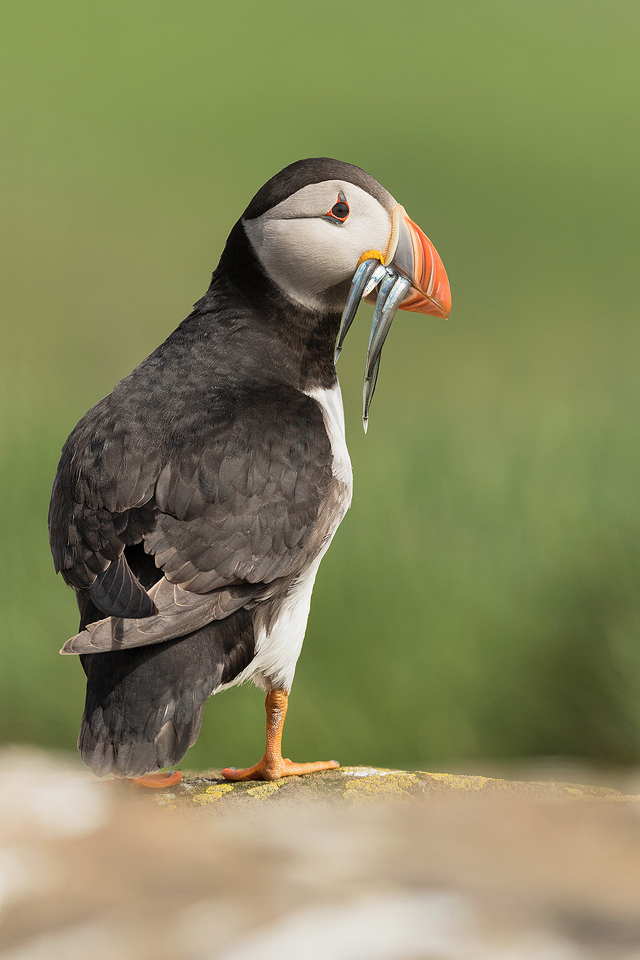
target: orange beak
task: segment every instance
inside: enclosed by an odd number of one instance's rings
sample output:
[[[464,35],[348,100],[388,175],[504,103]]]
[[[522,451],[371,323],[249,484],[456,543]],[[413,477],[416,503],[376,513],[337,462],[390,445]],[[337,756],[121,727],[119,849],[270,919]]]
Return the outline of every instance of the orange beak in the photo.
[[[451,310],[451,293],[448,278],[442,261],[434,246],[424,233],[408,216],[400,207],[398,244],[391,263],[411,281],[412,288],[400,304],[399,309],[426,314],[442,318],[448,318]]]

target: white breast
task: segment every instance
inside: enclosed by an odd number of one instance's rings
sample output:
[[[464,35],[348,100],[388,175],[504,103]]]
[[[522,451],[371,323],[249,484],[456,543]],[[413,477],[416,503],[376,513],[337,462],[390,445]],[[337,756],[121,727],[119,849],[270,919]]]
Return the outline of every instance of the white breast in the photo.
[[[307,393],[308,396],[315,400],[321,408],[332,451],[332,474],[348,486],[350,504],[353,480],[351,463],[346,443],[344,413],[340,386],[337,382],[332,389],[323,389],[317,388]]]

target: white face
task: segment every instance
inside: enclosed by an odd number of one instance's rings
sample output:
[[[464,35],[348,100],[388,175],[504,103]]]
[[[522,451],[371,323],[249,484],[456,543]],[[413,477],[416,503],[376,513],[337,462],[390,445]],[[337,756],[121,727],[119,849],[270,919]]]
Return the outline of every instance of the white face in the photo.
[[[368,250],[386,251],[391,232],[391,214],[380,202],[356,185],[341,180],[332,180],[308,185],[257,218],[244,222],[244,227],[256,254],[272,280],[291,298],[315,310],[327,305],[323,292],[352,278],[361,255]],[[350,211],[344,222],[324,218],[339,200],[340,193],[345,199]],[[390,197],[390,210],[396,202]]]

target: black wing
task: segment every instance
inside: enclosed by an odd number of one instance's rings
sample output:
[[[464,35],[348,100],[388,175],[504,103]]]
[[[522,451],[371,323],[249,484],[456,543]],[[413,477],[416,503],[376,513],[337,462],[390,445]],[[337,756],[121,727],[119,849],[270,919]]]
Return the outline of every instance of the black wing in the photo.
[[[162,467],[161,449],[148,438],[143,417],[127,419],[127,409],[122,409],[114,393],[98,404],[83,417],[65,444],[53,486],[49,515],[50,542],[56,571],[61,572],[66,582],[76,588],[87,592],[98,609],[108,615],[125,616],[148,616],[155,609],[146,592],[130,569],[124,555],[125,548],[139,543],[157,525],[156,510],[153,498],[155,483]]]
[[[189,593],[188,604],[198,606],[195,594],[204,595],[222,617],[259,592],[259,586],[297,572],[332,480],[330,444],[318,404],[296,389],[282,386],[254,391],[214,404],[202,397],[184,405],[185,390],[179,397],[164,397],[161,403],[134,403],[129,393],[119,396],[117,390],[86,414],[66,443],[54,484],[50,514],[50,538],[56,568],[70,585],[88,594],[97,608],[108,616],[142,619],[158,613],[158,607],[134,576],[126,561],[126,547],[142,542],[179,594]],[[166,616],[168,591],[159,589],[155,595]]]

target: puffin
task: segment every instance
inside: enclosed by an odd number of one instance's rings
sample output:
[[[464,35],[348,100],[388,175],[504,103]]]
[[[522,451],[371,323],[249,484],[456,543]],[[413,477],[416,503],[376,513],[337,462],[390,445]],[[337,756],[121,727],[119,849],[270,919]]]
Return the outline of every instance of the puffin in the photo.
[[[80,614],[79,632],[59,652],[80,657],[88,685],[78,744],[84,763],[99,777],[113,776],[151,787],[169,787],[181,779],[175,767],[197,739],[207,698],[249,679],[266,693],[266,747],[262,760],[247,769],[224,768],[225,780],[271,780],[336,768],[338,761],[293,762],[282,756],[281,742],[289,695],[306,628],[314,582],[320,562],[352,500],[352,475],[336,361],[361,300],[375,303],[363,384],[363,423],[366,430],[383,345],[397,308],[446,319],[452,306],[448,277],[435,247],[384,186],[358,166],[328,158],[309,158],[292,163],[262,185],[231,231],[208,290],[170,336],[82,418],[65,443],[53,485],[49,517],[50,543],[56,571],[75,592]]]

